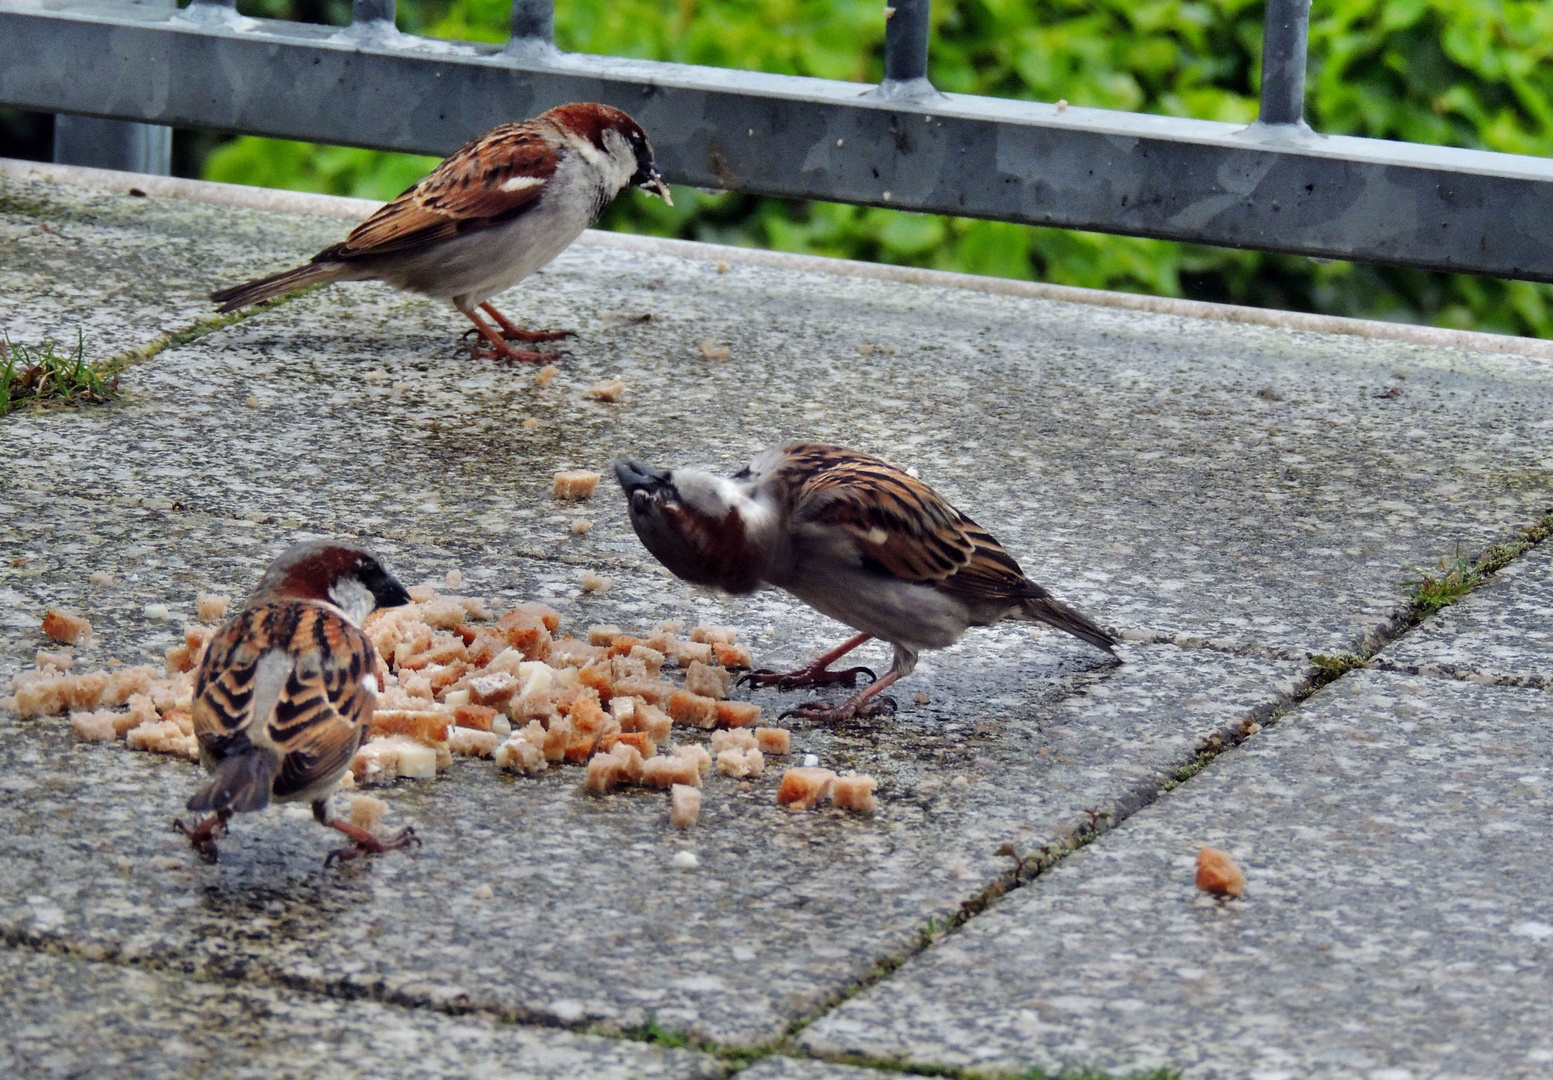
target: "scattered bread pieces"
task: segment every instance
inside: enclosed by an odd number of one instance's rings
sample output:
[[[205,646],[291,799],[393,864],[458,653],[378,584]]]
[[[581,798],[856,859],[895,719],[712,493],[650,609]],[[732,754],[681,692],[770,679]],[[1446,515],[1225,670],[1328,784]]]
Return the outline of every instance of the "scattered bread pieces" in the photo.
[[[539,369],[535,376],[535,384],[540,387],[547,387],[552,384],[555,378],[559,373],[560,369],[555,365],[547,365]]]
[[[756,723],[761,717],[762,707],[753,703],[737,701],[717,701],[716,706],[716,718],[718,724],[731,728],[747,727]]]
[[[731,349],[726,346],[720,345],[709,338],[702,342],[700,349],[703,358],[707,360],[727,360],[731,358]]]
[[[777,802],[791,810],[808,810],[819,804],[829,797],[838,777],[832,770],[815,767],[801,767],[786,770],[783,775],[777,795]]]
[[[701,728],[713,728],[717,722],[717,710],[718,702],[712,698],[696,694],[686,690],[678,689],[672,692],[669,698],[667,709],[669,716],[677,722]]]
[[[756,727],[753,731],[758,747],[762,752],[768,755],[787,755],[790,751],[790,732],[786,729],[767,727]]]
[[[370,832],[376,828],[386,811],[388,804],[383,800],[367,794],[358,794],[351,797],[348,812],[349,820],[354,824]]]
[[[714,755],[726,750],[745,750],[758,748],[758,740],[756,734],[746,728],[736,726],[729,730],[714,730],[711,737],[711,747]]]
[[[697,787],[677,783],[672,786],[670,794],[670,821],[673,826],[683,829],[689,828],[697,822],[701,805],[701,791]]]
[[[872,814],[877,809],[877,802],[874,793],[878,783],[872,776],[850,772],[840,776],[835,780],[831,793],[831,798],[834,805],[840,808],[862,813]]]
[[[196,596],[196,613],[198,620],[202,623],[218,623],[225,618],[231,602],[231,597],[211,593],[201,592]]]
[[[584,391],[584,396],[589,399],[610,403],[614,403],[619,401],[625,389],[625,384],[619,377],[601,381],[590,386]]]
[[[75,645],[93,636],[92,624],[84,618],[59,609],[50,608],[46,611],[42,623],[42,632],[51,639],[67,645]]]
[[[589,520],[585,519],[575,519],[570,526],[570,532],[572,535],[579,536],[586,534],[592,527],[593,523]]]
[[[600,474],[586,470],[561,471],[554,475],[553,498],[565,500],[584,500],[592,497],[600,479]]]
[[[716,755],[716,768],[719,773],[736,778],[749,778],[762,776],[764,769],[764,756],[759,749],[726,749]]]
[[[717,667],[696,660],[690,662],[686,670],[685,689],[690,693],[718,700],[727,699],[733,677],[725,668]]]
[[[1246,884],[1244,873],[1226,852],[1203,845],[1199,851],[1196,864],[1195,881],[1198,888],[1213,895],[1237,898],[1242,895]]]
[[[591,593],[603,593],[608,591],[611,586],[610,580],[590,570],[583,570],[580,574],[580,580],[583,591]]]

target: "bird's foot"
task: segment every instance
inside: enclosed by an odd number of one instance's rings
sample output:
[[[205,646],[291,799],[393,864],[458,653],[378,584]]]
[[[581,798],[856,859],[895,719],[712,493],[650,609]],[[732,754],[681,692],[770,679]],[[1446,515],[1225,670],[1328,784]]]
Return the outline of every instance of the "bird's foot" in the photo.
[[[836,684],[855,687],[859,675],[867,675],[871,683],[878,680],[872,669],[862,666],[835,671],[813,665],[803,668],[788,672],[778,672],[768,669],[753,670],[740,677],[740,682],[748,681],[751,687],[775,686],[783,691],[812,686]]]
[[[577,336],[577,332],[572,330],[565,330],[555,331],[551,330],[533,331],[527,330],[514,326],[506,326],[501,330],[502,337],[510,341],[515,340],[527,343],[541,343],[558,341]]]
[[[227,831],[226,818],[219,814],[215,814],[191,827],[180,818],[173,820],[173,828],[187,837],[195,849],[206,862],[215,863],[218,858],[217,841],[225,837]]]
[[[540,364],[550,363],[560,359],[563,354],[558,351],[543,351],[518,349],[504,342],[500,345],[483,343],[475,343],[470,346],[471,356],[478,359],[493,360],[509,360]]]
[[[332,828],[344,833],[354,841],[354,846],[335,849],[326,857],[325,868],[336,862],[344,864],[366,854],[376,854],[407,847],[411,844],[420,845],[421,841],[412,827],[407,826],[391,837],[381,838],[367,830],[348,821],[334,820],[327,823]]]
[[[883,715],[893,715],[898,707],[894,697],[879,696],[860,701],[854,698],[833,706],[817,700],[805,702],[782,713],[779,719],[791,717],[827,723],[834,723],[854,718],[870,718]]]

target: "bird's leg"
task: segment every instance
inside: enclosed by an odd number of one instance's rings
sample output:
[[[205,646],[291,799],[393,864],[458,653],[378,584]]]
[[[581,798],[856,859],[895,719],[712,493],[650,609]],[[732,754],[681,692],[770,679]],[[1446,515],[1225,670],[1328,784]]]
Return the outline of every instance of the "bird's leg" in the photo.
[[[878,677],[868,667],[857,667],[834,672],[827,670],[832,663],[869,640],[871,635],[860,633],[815,660],[805,667],[790,672],[780,673],[766,668],[750,672],[744,677],[752,687],[775,685],[782,691],[801,687],[828,684],[855,685],[859,674],[867,674],[872,682]]]
[[[483,349],[477,346],[471,348],[472,355],[484,359],[496,359],[500,358],[537,363],[545,363],[560,357],[560,353],[552,351],[545,352],[517,349],[510,345],[501,334],[487,323],[473,310],[464,310],[463,313],[473,322],[478,333],[490,343],[490,349]]]
[[[819,701],[806,702],[782,714],[783,718],[791,716],[826,722],[839,722],[856,716],[869,717],[885,712],[894,712],[896,705],[893,698],[875,696],[901,677],[901,672],[897,669],[891,671],[857,694],[838,705],[831,706]]]
[[[180,818],[173,821],[173,827],[186,836],[205,861],[213,863],[217,861],[218,855],[216,843],[227,834],[227,822],[231,816],[231,811],[217,811],[210,817],[191,827]]]
[[[577,336],[575,331],[568,330],[558,331],[531,331],[523,329],[503,316],[491,303],[485,302],[478,306],[494,319],[501,329],[502,336],[508,340],[518,340],[527,343],[551,342]]]
[[[355,846],[332,850],[324,862],[326,867],[335,862],[344,863],[368,853],[380,853],[406,847],[413,843],[419,846],[421,842],[411,827],[407,826],[388,839],[380,838],[368,830],[345,819],[330,818],[327,812],[327,799],[313,801],[312,808],[315,819],[321,824],[340,831],[355,842]]]

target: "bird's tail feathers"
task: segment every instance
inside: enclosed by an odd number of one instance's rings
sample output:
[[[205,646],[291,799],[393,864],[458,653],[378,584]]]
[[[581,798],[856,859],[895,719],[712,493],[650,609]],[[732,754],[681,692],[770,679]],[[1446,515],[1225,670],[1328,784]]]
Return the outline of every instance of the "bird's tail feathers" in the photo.
[[[287,293],[312,285],[336,280],[344,272],[337,263],[309,263],[298,267],[211,293],[209,298],[220,305],[219,313],[227,313]]]
[[[1081,612],[1049,596],[1029,597],[1023,603],[1023,613],[1027,618],[1045,623],[1075,636],[1113,655],[1116,639]]]
[[[261,810],[269,803],[275,767],[273,756],[255,748],[225,758],[219,763],[209,784],[189,799],[186,809],[200,813],[226,812],[235,813]]]

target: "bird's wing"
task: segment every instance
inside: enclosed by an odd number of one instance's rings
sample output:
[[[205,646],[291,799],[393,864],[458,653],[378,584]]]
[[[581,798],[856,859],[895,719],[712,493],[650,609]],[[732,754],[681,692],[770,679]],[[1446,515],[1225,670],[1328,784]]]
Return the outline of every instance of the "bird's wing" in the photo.
[[[814,444],[799,444],[787,449],[787,467],[798,481],[793,512],[795,523],[813,522],[843,529],[866,562],[902,580],[937,586],[967,599],[1011,599],[1027,595],[1033,587],[1015,562],[991,535],[916,478],[872,456]]]
[[[362,681],[375,669],[375,657],[369,639],[329,608],[307,603],[281,602],[248,609],[226,626],[212,642],[196,684],[192,714],[201,745],[219,757],[245,744],[269,748],[281,760],[272,789],[276,798],[286,798],[344,770],[370,725],[374,698]]]
[[[431,173],[355,228],[344,242],[322,251],[313,261],[340,261],[398,252],[514,218],[536,204],[557,166],[557,155],[534,122],[505,125],[465,145],[437,166]]]

